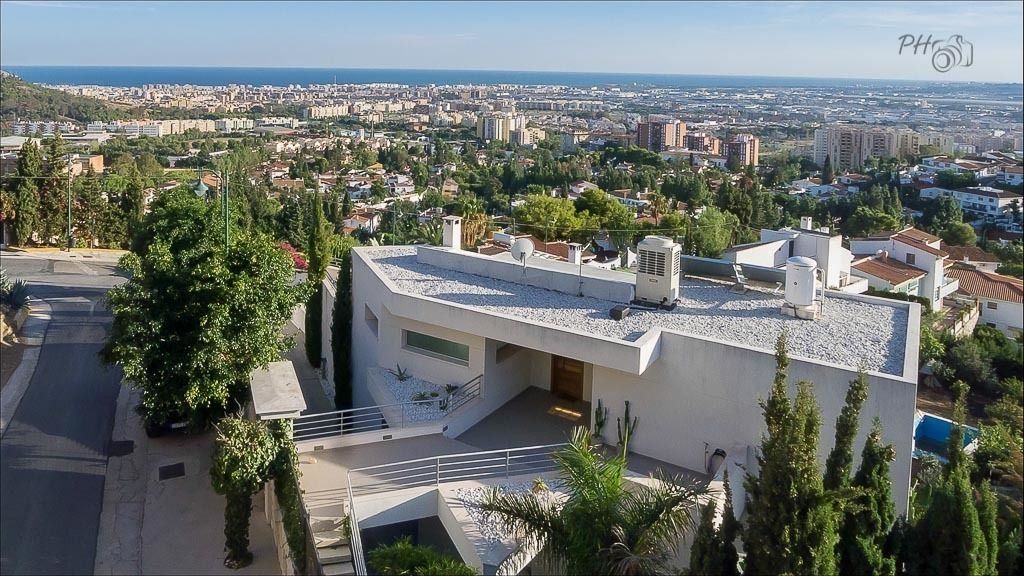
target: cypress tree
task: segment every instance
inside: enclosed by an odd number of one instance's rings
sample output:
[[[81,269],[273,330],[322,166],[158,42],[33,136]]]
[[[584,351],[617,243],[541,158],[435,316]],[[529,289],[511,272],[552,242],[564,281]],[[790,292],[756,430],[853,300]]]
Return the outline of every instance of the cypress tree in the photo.
[[[689,574],[696,575],[716,576],[720,573],[721,565],[720,552],[721,548],[717,530],[714,525],[714,520],[716,509],[715,503],[712,499],[702,507],[701,520],[696,531],[690,553]]]
[[[719,527],[719,540],[721,548],[720,557],[720,569],[718,573],[722,576],[739,576],[739,559],[735,544],[736,539],[739,533],[740,527],[734,513],[733,498],[727,469],[724,474],[724,486],[726,497],[722,521]]]
[[[830,155],[827,154],[824,161],[824,165],[822,168],[822,184],[831,184],[834,179],[834,168],[831,160]]]
[[[39,147],[30,139],[22,147],[19,153],[16,171],[16,179],[14,185],[13,199],[14,209],[13,243],[17,245],[25,245],[32,239],[32,235],[38,228],[39,194],[39,179],[42,174],[42,157]]]
[[[352,203],[350,195],[346,189],[342,202],[342,217],[347,218],[352,214]]]
[[[984,562],[984,568],[979,571],[986,574],[995,574],[999,573],[997,566],[1000,546],[997,523],[997,506],[995,494],[987,481],[983,481],[978,489],[978,500],[977,505],[979,525],[984,538],[985,550],[983,559],[978,561],[980,566]]]
[[[957,396],[953,416],[953,425],[949,438],[949,462],[944,475],[932,492],[932,498],[928,507],[912,530],[909,573],[914,574],[959,574],[971,575],[987,573],[987,563],[986,537],[982,530],[969,477],[969,464],[962,452],[963,431],[961,426],[966,414],[965,394],[967,388],[958,382],[953,388]]]
[[[747,473],[745,484],[747,492],[747,525],[743,535],[747,556],[745,572],[755,574],[832,574],[836,572],[837,513],[823,487],[822,475],[816,459],[821,417],[809,382],[799,382],[795,399],[790,406],[786,385],[788,361],[785,336],[780,336],[776,350],[776,375],[768,400],[761,402],[767,428],[758,457],[759,469],[758,477]]]
[[[309,230],[308,249],[308,280],[314,284],[314,290],[306,304],[305,317],[305,344],[307,359],[312,366],[319,367],[322,350],[322,336],[321,332],[322,316],[322,282],[325,276],[327,267],[330,261],[330,243],[329,234],[321,202],[314,194],[311,200],[311,222]]]
[[[333,376],[335,387],[335,405],[338,410],[343,410],[351,408],[353,404],[351,379],[352,309],[352,274],[351,251],[347,250],[343,253],[340,266],[335,303],[332,314],[332,356],[334,368]]]
[[[840,560],[840,574],[847,575],[872,574],[894,576],[896,569],[895,559],[885,553],[886,542],[895,520],[889,466],[896,454],[892,445],[883,445],[880,423],[877,417],[863,448],[860,466],[852,482],[853,487],[859,489],[852,506],[847,509],[840,532],[839,556]]]
[[[845,404],[836,423],[835,444],[827,459],[824,481],[825,490],[839,490],[849,485],[849,475],[853,459],[853,446],[858,430],[860,412],[867,397],[869,384],[866,373],[861,369],[855,380],[851,381],[846,395]]]

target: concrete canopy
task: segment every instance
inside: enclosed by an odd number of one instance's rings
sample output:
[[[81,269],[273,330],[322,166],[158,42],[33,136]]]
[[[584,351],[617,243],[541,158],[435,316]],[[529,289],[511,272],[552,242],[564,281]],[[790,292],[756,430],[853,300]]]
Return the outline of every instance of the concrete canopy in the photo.
[[[291,361],[277,361],[269,364],[267,368],[255,370],[252,374],[251,381],[251,389],[253,401],[253,408],[258,420],[268,420],[298,417],[302,411],[306,409],[306,405],[294,367]]]

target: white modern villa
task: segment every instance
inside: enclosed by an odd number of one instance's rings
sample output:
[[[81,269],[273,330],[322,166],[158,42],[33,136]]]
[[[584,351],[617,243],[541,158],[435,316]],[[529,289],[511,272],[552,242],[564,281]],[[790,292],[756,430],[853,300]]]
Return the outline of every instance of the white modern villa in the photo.
[[[352,352],[354,410],[303,416],[295,420],[304,498],[323,574],[366,574],[364,552],[399,529],[418,531],[418,541],[438,544],[484,574],[519,574],[537,552],[519,548],[513,536],[482,519],[471,504],[487,484],[528,491],[534,478],[547,478],[551,498],[560,497],[549,457],[575,425],[598,431],[593,409],[599,404],[609,410],[600,437],[614,447],[626,404],[639,422],[630,444],[629,466],[632,482],[650,482],[654,470],[703,479],[715,486],[729,469],[738,516],[743,514],[742,469],[756,470],[755,452],[764,429],[759,399],[768,397],[775,365],[773,346],[782,331],[788,333],[791,383],[811,380],[822,412],[820,459],[824,464],[848,386],[860,367],[868,372],[872,388],[861,417],[857,455],[874,418],[880,417],[886,441],[896,445],[897,457],[891,468],[896,509],[903,513],[908,506],[918,362],[920,305],[824,289],[825,272],[810,257],[791,257],[783,269],[680,256],[681,248],[666,237],[649,237],[639,244],[637,274],[530,256],[527,248],[490,256],[461,250],[461,219],[445,217],[442,246],[361,246],[352,250]],[[334,305],[336,269],[325,282],[323,336],[326,379],[332,379],[330,313]],[[683,550],[678,562],[685,567],[689,550]]]

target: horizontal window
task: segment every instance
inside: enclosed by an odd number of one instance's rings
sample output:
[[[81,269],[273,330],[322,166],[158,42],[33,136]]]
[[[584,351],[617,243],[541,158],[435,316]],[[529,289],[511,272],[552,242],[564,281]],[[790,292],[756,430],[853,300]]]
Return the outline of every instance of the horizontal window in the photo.
[[[989,309],[993,309],[993,310],[997,309],[997,303],[995,302],[990,301],[986,303],[987,308]]]
[[[427,354],[445,360],[465,365],[469,365],[469,347],[463,344],[412,331],[404,331],[405,347],[414,351]]]

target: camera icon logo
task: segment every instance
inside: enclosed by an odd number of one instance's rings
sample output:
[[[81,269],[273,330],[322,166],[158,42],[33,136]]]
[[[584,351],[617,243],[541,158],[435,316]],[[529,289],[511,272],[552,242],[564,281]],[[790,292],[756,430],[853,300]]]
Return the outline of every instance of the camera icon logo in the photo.
[[[962,35],[955,34],[944,40],[938,40],[934,42],[932,52],[932,65],[935,70],[941,73],[945,73],[955,67],[970,67],[973,63],[973,43],[964,40]]]

